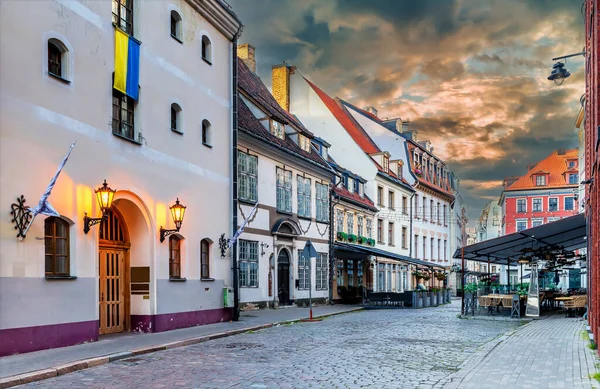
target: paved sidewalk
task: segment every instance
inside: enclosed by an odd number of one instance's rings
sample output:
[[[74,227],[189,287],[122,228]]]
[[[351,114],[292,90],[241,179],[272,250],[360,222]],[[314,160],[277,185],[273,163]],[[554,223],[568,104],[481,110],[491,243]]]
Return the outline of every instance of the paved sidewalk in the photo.
[[[274,310],[263,310],[242,312],[239,322],[226,322],[193,327],[158,333],[143,334],[139,333],[127,333],[102,337],[99,341],[72,346],[9,356],[0,358],[0,388],[10,387],[20,383],[30,382],[63,374],[103,364],[128,357],[154,351],[178,347],[236,334],[250,330],[260,329],[286,322],[302,320],[309,317],[309,309],[293,307]],[[363,309],[356,306],[332,305],[313,307],[313,317],[322,317]]]
[[[588,343],[582,336],[586,322],[579,318],[566,318],[562,315],[554,315],[542,320],[535,320],[487,344],[461,365],[461,369],[450,377],[440,387],[447,389],[491,389],[504,388],[559,389],[600,388],[600,383],[589,376],[597,371],[596,366],[597,358],[594,351],[588,348]]]

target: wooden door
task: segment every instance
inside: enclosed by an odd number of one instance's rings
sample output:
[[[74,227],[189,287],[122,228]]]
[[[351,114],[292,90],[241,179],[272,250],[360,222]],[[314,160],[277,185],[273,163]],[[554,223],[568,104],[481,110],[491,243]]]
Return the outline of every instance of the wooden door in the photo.
[[[124,290],[125,286],[124,277],[125,250],[121,249],[105,249],[101,248],[99,255],[99,289],[100,335],[125,331],[125,311]]]
[[[289,264],[285,263],[278,263],[278,296],[280,305],[288,305],[290,298],[289,283],[290,285],[289,278]]]

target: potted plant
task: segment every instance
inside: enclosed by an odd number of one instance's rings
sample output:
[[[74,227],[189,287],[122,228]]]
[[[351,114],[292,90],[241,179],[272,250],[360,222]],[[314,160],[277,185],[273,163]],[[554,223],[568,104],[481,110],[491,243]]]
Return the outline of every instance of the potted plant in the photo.
[[[412,274],[417,280],[417,281],[423,278],[423,273],[419,272],[421,271],[415,270],[412,273]]]
[[[341,231],[340,231],[338,232],[337,233],[337,240],[340,241],[347,241],[348,237],[348,236],[345,232]]]
[[[419,177],[422,177],[422,171],[418,168],[414,170],[415,174]]]
[[[358,244],[365,244],[367,242],[367,238],[363,236],[358,236],[357,241]]]
[[[426,273],[423,273],[422,275],[422,279],[425,281],[429,281],[431,278],[430,274]]]
[[[474,294],[477,292],[478,287],[476,283],[469,283],[464,286],[465,299],[473,299]]]
[[[438,297],[438,290],[436,287],[432,287],[430,290],[431,294],[430,298],[431,300],[431,306],[435,306],[439,304]]]
[[[347,237],[349,243],[353,243],[357,242],[357,238],[358,239],[357,235],[353,234],[348,234]]]
[[[371,238],[368,238],[367,240],[367,244],[372,247],[374,247],[376,242],[375,243],[375,239]]]

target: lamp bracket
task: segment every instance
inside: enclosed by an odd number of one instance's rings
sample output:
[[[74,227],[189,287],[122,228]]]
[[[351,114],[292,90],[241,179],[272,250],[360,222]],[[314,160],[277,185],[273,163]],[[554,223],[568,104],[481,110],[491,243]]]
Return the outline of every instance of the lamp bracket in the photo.
[[[28,206],[24,206],[26,201],[23,195],[17,198],[17,202],[11,204],[11,211],[10,213],[13,217],[11,221],[15,223],[14,229],[18,230],[17,237],[25,238],[25,232],[27,228],[31,221],[32,215],[30,210]]]
[[[106,219],[107,217],[108,216],[104,214],[104,212],[102,217],[98,218],[91,218],[87,216],[87,213],[84,214],[84,233],[87,234],[90,230],[91,227],[102,222],[102,220]]]
[[[160,242],[162,243],[165,239],[166,237],[179,232],[181,230],[179,229],[170,229],[168,230],[161,227],[160,230]]]
[[[221,253],[221,257],[224,258],[228,247],[229,245],[230,239],[226,239],[225,236],[224,232],[220,237],[219,240],[219,246]]]
[[[586,51],[582,51],[582,52],[570,54],[563,56],[552,58],[553,61],[557,61],[557,60],[569,58],[581,55],[586,55],[587,53]]]

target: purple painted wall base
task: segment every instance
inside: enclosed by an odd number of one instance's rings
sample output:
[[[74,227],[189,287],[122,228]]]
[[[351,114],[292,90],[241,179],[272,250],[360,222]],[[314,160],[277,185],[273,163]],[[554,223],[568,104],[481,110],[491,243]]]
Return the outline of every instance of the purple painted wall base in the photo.
[[[0,330],[0,357],[20,353],[24,353],[52,348],[63,347],[98,340],[99,328],[98,320],[90,321],[49,325],[9,329]]]
[[[206,310],[153,315],[131,315],[131,330],[135,332],[162,332],[180,328],[184,328],[201,325],[222,322],[231,320],[233,316],[233,308],[221,308],[219,309]]]

